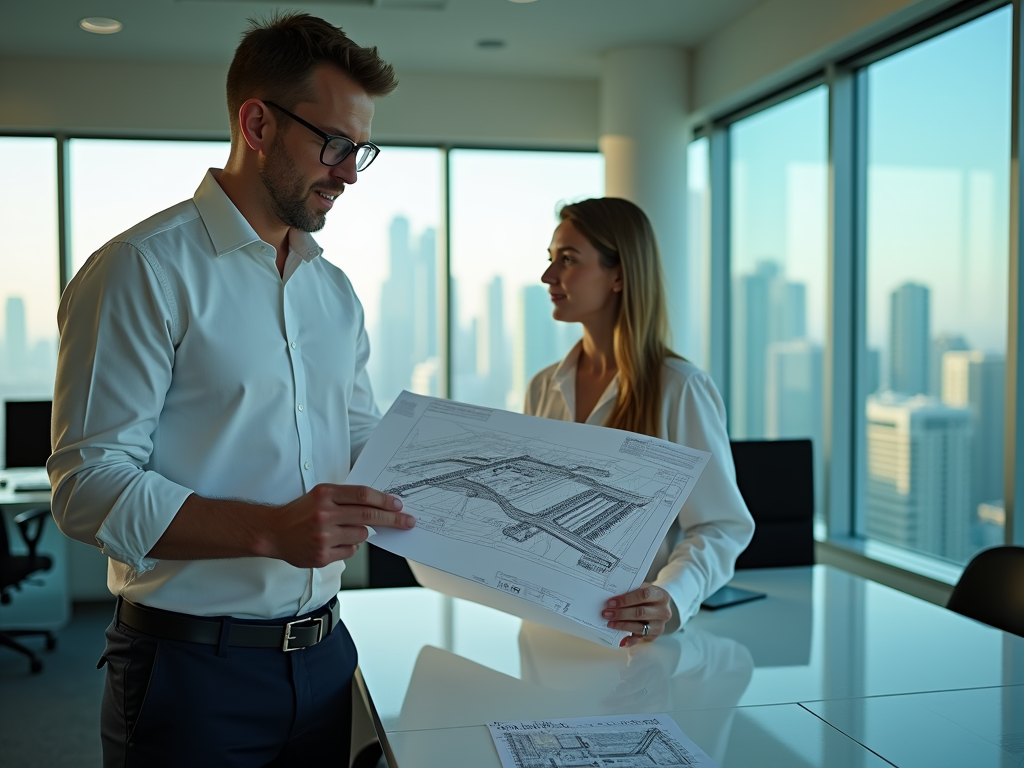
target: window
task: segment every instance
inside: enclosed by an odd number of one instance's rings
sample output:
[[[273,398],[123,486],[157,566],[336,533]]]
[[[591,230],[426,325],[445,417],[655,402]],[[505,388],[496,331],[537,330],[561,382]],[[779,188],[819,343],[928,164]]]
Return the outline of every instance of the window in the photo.
[[[442,324],[438,285],[443,278],[444,255],[439,238],[443,220],[443,152],[435,148],[385,147],[369,169],[359,175],[357,184],[348,187],[321,232],[313,235],[324,249],[324,257],[344,270],[351,280],[364,308],[366,328],[371,340],[371,354],[368,368],[378,406],[385,411],[403,389],[432,396],[443,396]]]
[[[732,285],[730,340],[729,420],[732,437],[739,439],[811,438],[814,447],[816,511],[823,513],[823,399],[828,213],[827,161],[828,91],[823,85],[734,123],[730,129],[730,265]]]
[[[707,370],[711,359],[707,293],[710,285],[709,277],[711,232],[710,145],[708,138],[702,136],[689,144],[687,155],[687,226],[688,224],[686,305],[685,328],[676,332],[673,344],[677,351],[701,369]]]
[[[59,277],[56,142],[53,138],[0,137],[0,230],[5,234],[0,250],[0,304],[0,435],[3,431],[3,401],[14,399],[48,399],[52,396],[56,362],[57,329],[55,319],[60,287]],[[4,466],[5,457],[0,454],[0,466]]]
[[[866,297],[867,391],[861,393],[865,416],[859,459],[865,486],[859,490],[859,532],[874,540],[964,564],[978,549],[1003,542],[1003,456],[1007,326],[1012,14],[1007,6],[873,64],[859,73],[859,102],[866,111]]]
[[[547,266],[547,248],[556,224],[559,204],[603,195],[603,157],[596,153],[465,150],[450,151],[451,269],[449,293],[452,323],[452,398],[517,411],[522,409],[527,385],[534,374],[563,357],[582,334],[578,326],[554,322],[546,288],[539,279]]]
[[[227,142],[75,139],[69,142],[70,203],[70,240],[72,276],[91,254],[113,237],[151,216],[192,196],[210,167],[223,168],[230,148]]]

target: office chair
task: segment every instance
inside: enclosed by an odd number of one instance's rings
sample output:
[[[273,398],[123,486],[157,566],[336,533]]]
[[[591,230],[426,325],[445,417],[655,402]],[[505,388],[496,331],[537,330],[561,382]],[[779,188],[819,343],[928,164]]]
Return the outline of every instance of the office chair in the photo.
[[[37,554],[37,546],[46,520],[50,515],[50,508],[44,507],[29,510],[18,515],[13,519],[28,550],[28,555],[11,555],[6,526],[0,519],[0,604],[7,604],[11,602],[10,588],[17,588],[34,573],[48,570],[54,565],[50,556]],[[42,671],[42,663],[33,651],[16,640],[17,636],[40,635],[46,637],[46,650],[52,650],[56,645],[56,640],[49,630],[0,630],[0,645],[19,652],[29,657],[31,672],[35,674]]]
[[[731,446],[736,470],[738,487],[755,521],[756,529],[750,544],[737,560],[736,569],[814,565],[815,560],[813,527],[814,507],[813,456],[811,439],[790,440],[758,440],[732,441]]]
[[[1000,546],[983,551],[976,555],[967,566],[952,593],[947,604],[947,609],[1010,633],[1024,637],[1024,546]]]

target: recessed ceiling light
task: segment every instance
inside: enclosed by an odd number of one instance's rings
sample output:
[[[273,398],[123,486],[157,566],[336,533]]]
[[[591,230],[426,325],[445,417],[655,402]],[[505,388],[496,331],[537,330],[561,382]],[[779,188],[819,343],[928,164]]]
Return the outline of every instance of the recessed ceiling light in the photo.
[[[79,23],[80,28],[88,32],[96,34],[107,35],[116,33],[122,30],[123,24],[115,19],[103,17],[88,17],[82,19]]]
[[[506,44],[505,40],[498,39],[482,39],[477,42],[478,48],[494,50],[504,48]]]
[[[535,0],[509,0],[510,2],[517,3],[528,3],[535,2]]]

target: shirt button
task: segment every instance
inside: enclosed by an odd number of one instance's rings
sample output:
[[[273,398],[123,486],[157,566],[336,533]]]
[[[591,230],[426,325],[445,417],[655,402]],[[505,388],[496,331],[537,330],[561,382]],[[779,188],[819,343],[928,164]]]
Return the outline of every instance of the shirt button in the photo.
[[[297,410],[301,412],[302,410],[303,412],[304,408],[302,404],[300,404],[297,406]]]
[[[297,342],[293,341],[292,341],[290,345],[292,349],[297,349]]]
[[[304,466],[304,469],[309,470],[311,466],[309,462],[305,462],[303,466]]]
[[[259,248],[259,251],[262,255],[262,253],[266,253],[266,246],[261,245]]]

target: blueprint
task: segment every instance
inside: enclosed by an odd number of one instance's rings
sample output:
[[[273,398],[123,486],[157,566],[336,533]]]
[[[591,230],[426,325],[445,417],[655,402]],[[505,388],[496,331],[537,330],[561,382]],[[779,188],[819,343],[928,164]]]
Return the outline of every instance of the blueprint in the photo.
[[[423,564],[468,580],[581,625],[568,630],[613,646],[623,634],[606,629],[599,617],[603,601],[641,584],[661,542],[709,458],[709,454],[648,437],[600,427],[549,420],[405,393],[401,394],[373,434],[346,482],[367,485],[399,496],[418,523],[413,531],[378,530],[371,543]],[[515,604],[505,599],[498,608]]]
[[[643,714],[611,717],[576,718],[555,720],[492,722],[488,724],[503,768],[577,768],[585,766],[603,766],[609,768],[715,768],[715,763],[683,733],[675,721],[666,715],[650,715]]]

